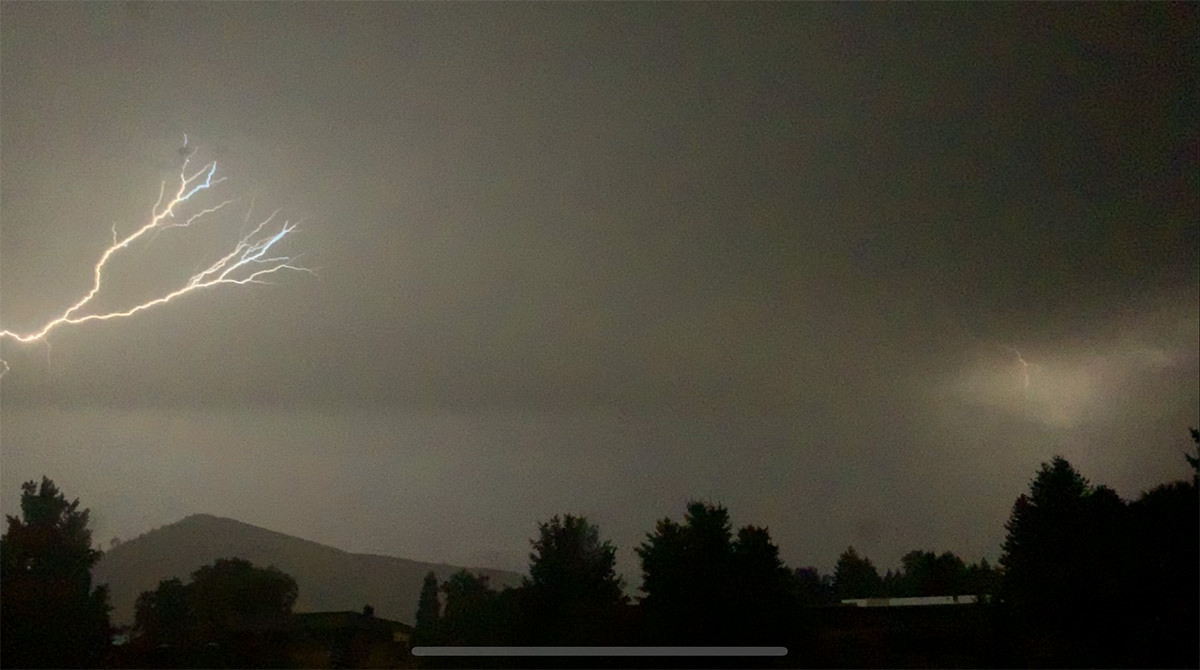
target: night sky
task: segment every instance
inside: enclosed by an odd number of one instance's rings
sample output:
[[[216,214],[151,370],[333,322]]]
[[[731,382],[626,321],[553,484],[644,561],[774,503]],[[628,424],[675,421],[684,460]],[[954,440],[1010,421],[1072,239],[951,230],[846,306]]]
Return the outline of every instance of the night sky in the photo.
[[[317,274],[278,274],[271,285],[219,286],[121,320],[56,328],[46,344],[3,341],[0,472],[3,512],[15,513],[20,482],[48,475],[91,510],[96,540],[130,537],[197,512],[225,516],[354,551],[523,570],[537,523],[559,513],[586,514],[619,548],[620,569],[634,585],[640,577],[633,549],[664,515],[679,519],[689,498],[725,503],[735,524],[767,525],[789,565],[829,568],[851,543],[884,570],[918,547],[996,560],[1010,508],[1042,462],[1057,454],[1128,499],[1161,482],[1187,477],[1188,427],[1200,424],[1200,36],[1196,4],[556,3],[4,3],[0,10],[0,327],[34,331],[89,291],[93,265],[114,235],[146,223],[162,182],[176,180],[183,137],[226,178],[212,198],[242,197],[198,229],[172,230],[118,253],[96,307],[129,305],[167,290],[223,253],[255,218],[276,208],[300,228],[280,244]]]

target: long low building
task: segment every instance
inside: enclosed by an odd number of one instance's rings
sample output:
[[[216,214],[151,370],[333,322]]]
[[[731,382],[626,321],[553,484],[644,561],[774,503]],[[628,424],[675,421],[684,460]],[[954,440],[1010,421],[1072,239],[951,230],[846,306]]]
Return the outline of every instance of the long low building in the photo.
[[[841,601],[842,605],[865,607],[891,607],[914,606],[947,605],[973,604],[978,602],[978,597],[974,595],[958,595],[956,596],[932,596],[897,598],[875,598],[845,599]]]

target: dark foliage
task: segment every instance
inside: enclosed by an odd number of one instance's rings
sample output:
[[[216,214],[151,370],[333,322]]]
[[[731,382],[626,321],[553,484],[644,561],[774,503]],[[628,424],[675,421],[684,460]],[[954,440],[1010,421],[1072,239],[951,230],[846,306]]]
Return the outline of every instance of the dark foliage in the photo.
[[[834,592],[837,600],[850,599],[883,597],[883,581],[873,563],[867,558],[860,556],[852,545],[840,556],[836,565],[834,575]]]
[[[261,628],[279,624],[290,614],[298,594],[297,584],[292,577],[273,567],[259,568],[243,558],[220,559],[195,571],[188,587],[188,599],[195,626],[203,641],[208,642],[231,630]]]
[[[667,518],[659,521],[655,530],[637,550],[642,563],[644,597],[642,601],[647,632],[657,644],[755,644],[770,639],[777,640],[792,627],[795,597],[792,581],[766,529],[749,526],[742,528],[734,540],[726,508],[718,505],[690,502],[682,525]]]
[[[890,598],[903,598],[937,596],[974,595],[985,600],[994,595],[998,587],[999,575],[984,558],[979,563],[967,565],[961,558],[949,551],[938,554],[932,551],[913,550],[901,558],[901,571],[893,573],[890,569],[883,579],[884,595]]]
[[[835,597],[833,575],[822,575],[815,567],[795,568],[793,575],[794,587],[797,599],[797,604],[802,607],[814,607],[831,605],[837,602]]]
[[[821,575],[815,568],[787,569],[766,528],[748,525],[734,533],[724,506],[691,501],[682,522],[662,518],[637,551],[642,563],[644,597],[629,604],[615,569],[615,549],[586,518],[565,515],[541,524],[532,544],[529,576],[520,588],[494,591],[485,577],[461,570],[440,584],[433,572],[424,576],[412,642],[423,645],[488,646],[534,645],[787,646],[786,659],[753,659],[752,665],[776,667],[985,666],[1192,667],[1200,666],[1200,635],[1197,627],[1200,584],[1200,498],[1195,480],[1162,484],[1128,503],[1106,486],[1094,486],[1061,457],[1043,464],[1012,507],[999,570],[984,560],[970,565],[951,552],[911,551],[882,578],[872,562],[850,546],[840,557],[833,575]],[[274,568],[258,568],[242,559],[222,559],[193,572],[190,584],[170,578],[137,599],[134,643],[117,653],[109,650],[106,591],[91,586],[90,569],[100,553],[91,547],[88,515],[45,478],[40,488],[29,482],[22,489],[23,520],[11,516],[0,544],[3,572],[3,659],[5,666],[96,666],[106,663],[135,667],[276,667],[292,663],[288,625],[297,595],[296,581]],[[404,662],[431,667],[673,667],[671,660],[572,658],[408,659]],[[983,595],[981,604],[920,607],[838,607],[842,598],[948,596]],[[334,667],[358,667],[375,662],[348,637],[332,640]],[[744,667],[744,661],[688,658],[685,666]],[[355,630],[372,630],[373,607],[353,614]],[[379,631],[381,648],[392,642],[386,622]]]
[[[22,518],[7,516],[7,530],[0,541],[0,654],[6,667],[86,667],[98,665],[106,655],[110,637],[108,594],[105,586],[92,587],[91,569],[102,553],[92,548],[88,509],[79,510],[79,500],[68,501],[51,480],[43,477],[40,486],[31,481],[23,484],[21,502]]]
[[[779,667],[1024,666],[1197,667],[1197,567],[1200,563],[1200,505],[1195,484],[1180,482],[1160,486],[1128,504],[1105,486],[1093,486],[1062,458],[1044,464],[1013,507],[999,569],[985,559],[970,565],[951,552],[913,551],[904,556],[899,570],[881,577],[874,564],[851,547],[840,556],[834,574],[822,576],[814,567],[787,571],[765,529],[747,526],[734,533],[726,509],[718,505],[691,502],[682,523],[662,518],[637,551],[643,565],[643,597],[612,624],[620,642],[657,645],[783,644],[791,651]],[[481,580],[463,572],[442,586],[455,623],[443,640],[458,644],[578,644],[585,640],[564,601],[568,593],[583,601],[613,602],[612,547],[582,520],[556,518],[542,526],[531,557],[531,576],[523,588],[496,594]],[[864,608],[834,606],[843,598],[950,596],[978,595],[981,603],[955,606]],[[737,667],[736,660],[692,660],[691,666]],[[590,665],[621,667],[620,661],[591,659]],[[669,663],[640,659],[639,664],[665,668]],[[501,659],[488,659],[483,665],[504,666]],[[572,664],[556,658],[555,667]]]
[[[992,601],[998,595],[1002,578],[1001,572],[990,564],[986,558],[982,558],[979,562],[968,566],[965,577],[966,593],[970,595],[975,595],[984,601]]]
[[[193,619],[186,586],[179,578],[160,581],[155,590],[143,592],[137,600],[135,611],[135,631],[157,645],[161,644],[178,647],[190,644]]]
[[[780,558],[778,546],[773,543],[766,527],[746,526],[739,530],[733,546],[732,571],[728,578],[732,584],[730,633],[732,639],[740,643],[761,644],[778,644],[790,634],[795,621],[796,593],[791,574]]]
[[[413,645],[438,644],[439,628],[441,621],[441,605],[439,597],[439,585],[435,573],[429,572],[424,578],[418,604],[415,621]]]
[[[193,572],[190,582],[186,585],[176,578],[161,581],[155,589],[141,594],[136,603],[134,652],[144,661],[173,666],[190,664],[188,659],[209,658],[210,663],[218,663],[214,653],[220,652],[221,663],[272,665],[282,662],[282,642],[272,641],[285,627],[298,594],[295,579],[273,567],[259,568],[242,558],[220,559]]]
[[[1195,428],[1191,428],[1190,433],[1193,440],[1197,446],[1195,455],[1185,454],[1185,458],[1190,466],[1193,470],[1193,485],[1196,486],[1200,485],[1200,431]]]
[[[1042,465],[1027,494],[1018,497],[1010,517],[1001,563],[1005,570],[1001,591],[1019,661],[1040,665],[1195,667],[1200,660],[1200,637],[1197,633],[1197,571],[1200,564],[1200,500],[1194,483],[1178,482],[1157,487],[1129,505],[1105,486],[1093,487],[1061,457]]]
[[[469,646],[506,644],[508,639],[508,628],[501,609],[500,593],[490,588],[487,577],[475,575],[465,569],[452,574],[440,588],[445,596],[445,605],[441,619],[440,630],[444,643]]]
[[[1126,540],[1127,561],[1137,582],[1127,603],[1133,624],[1128,629],[1140,639],[1141,648],[1147,652],[1146,664],[1155,666],[1200,667],[1200,636],[1197,632],[1200,619],[1200,498],[1196,484],[1176,482],[1156,487],[1129,505],[1131,528]]]
[[[687,643],[697,640],[712,640],[721,633],[724,617],[717,613],[728,611],[731,585],[728,578],[732,567],[732,535],[727,511],[722,507],[692,501],[682,524],[666,518],[657,523],[656,529],[637,550],[642,565],[643,577],[642,591],[646,593],[641,602],[651,634],[665,642]]]
[[[522,602],[529,642],[537,644],[606,644],[615,642],[613,634],[625,602],[622,582],[615,570],[616,547],[608,541],[601,541],[598,527],[589,523],[586,518],[564,515],[539,525],[539,538],[531,540],[530,575],[522,589]]]

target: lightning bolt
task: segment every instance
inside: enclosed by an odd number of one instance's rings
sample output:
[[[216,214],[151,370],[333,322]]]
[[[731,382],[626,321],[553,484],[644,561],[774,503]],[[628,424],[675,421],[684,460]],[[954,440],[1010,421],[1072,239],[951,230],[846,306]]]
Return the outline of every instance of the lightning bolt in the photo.
[[[1022,376],[1024,389],[1028,389],[1030,385],[1030,365],[1024,358],[1021,352],[1017,348],[1005,345],[1000,345],[1015,355],[1021,367]]]
[[[62,326],[130,317],[139,312],[169,302],[186,294],[222,285],[267,284],[269,276],[288,271],[314,273],[308,268],[295,264],[296,258],[281,254],[274,249],[278,242],[296,230],[296,224],[288,221],[275,223],[279,210],[262,220],[238,240],[228,252],[191,276],[180,286],[159,296],[123,309],[83,314],[85,308],[102,289],[105,270],[113,256],[149,234],[151,242],[160,232],[176,228],[185,228],[202,223],[211,215],[234,203],[233,199],[195,209],[189,214],[183,214],[185,206],[226,179],[216,177],[216,162],[211,162],[192,174],[188,174],[189,159],[185,157],[179,176],[179,183],[174,195],[164,202],[167,191],[167,181],[161,184],[158,198],[146,223],[121,239],[113,225],[113,243],[104,250],[92,270],[93,278],[91,289],[57,316],[48,320],[38,329],[23,333],[5,329],[0,331],[0,342],[6,338],[25,344],[45,340],[52,331]],[[10,369],[7,363],[0,359],[0,377]]]
[[[970,339],[978,343],[997,346],[1013,354],[1016,358],[1021,369],[1022,385],[1023,389],[1029,390],[1031,382],[1031,365],[1024,357],[1021,351],[1015,347],[990,339],[986,339],[976,336],[963,319],[959,318],[957,323]]]

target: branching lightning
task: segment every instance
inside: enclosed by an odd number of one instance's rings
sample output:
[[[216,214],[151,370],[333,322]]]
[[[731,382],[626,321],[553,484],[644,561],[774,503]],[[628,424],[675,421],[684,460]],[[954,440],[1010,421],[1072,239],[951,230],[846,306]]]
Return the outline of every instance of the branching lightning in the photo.
[[[152,241],[158,234],[173,228],[185,228],[203,223],[209,216],[220,211],[235,202],[232,198],[214,205],[200,206],[190,213],[184,213],[185,206],[224,180],[216,177],[216,162],[211,162],[189,176],[188,165],[193,148],[188,146],[185,134],[185,147],[179,151],[184,160],[179,175],[179,184],[173,196],[164,203],[168,182],[163,182],[149,221],[121,239],[114,225],[112,243],[101,255],[92,270],[93,278],[91,289],[77,301],[33,331],[22,333],[6,329],[0,330],[0,341],[6,338],[22,343],[44,341],[53,330],[62,326],[129,317],[141,311],[169,302],[186,294],[221,285],[267,284],[271,275],[288,271],[312,273],[311,269],[295,264],[296,258],[275,251],[274,246],[296,229],[296,224],[286,221],[276,224],[277,210],[256,225],[238,240],[228,252],[191,276],[181,286],[152,299],[122,309],[88,313],[84,309],[100,292],[104,284],[105,269],[116,254],[146,236]],[[8,365],[0,358],[0,377],[8,370]]]

